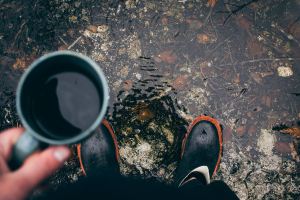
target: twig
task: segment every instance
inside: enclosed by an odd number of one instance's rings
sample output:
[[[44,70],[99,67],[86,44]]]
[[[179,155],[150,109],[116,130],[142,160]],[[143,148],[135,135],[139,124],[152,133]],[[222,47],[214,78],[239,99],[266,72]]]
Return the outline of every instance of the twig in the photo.
[[[63,39],[61,36],[58,36],[60,40],[64,43],[64,45],[68,46],[68,45]]]
[[[235,15],[243,9],[251,4],[256,2],[260,0],[252,0],[246,3],[241,5],[237,5],[229,3],[225,3],[226,5],[230,5],[236,7],[236,9],[228,11],[219,11],[219,13],[229,13],[229,14],[226,18],[223,23],[224,26],[225,24],[229,19],[232,15]]]
[[[70,50],[75,44],[76,46],[76,42],[77,44],[78,42],[81,38],[83,36],[80,36],[66,49]]]
[[[296,61],[300,60],[300,58],[264,58],[260,59],[256,59],[244,61],[237,63],[233,63],[218,65],[218,67],[229,66],[238,64],[242,65],[252,63],[267,61],[286,61],[284,60],[291,61]]]
[[[297,43],[298,46],[300,46],[300,42],[296,39],[290,34],[286,33],[283,29],[284,28],[282,28],[277,24],[275,25],[280,32],[287,38],[290,40],[295,41],[293,42]]]
[[[13,48],[15,44],[17,39],[21,33],[25,24],[28,22],[26,21],[24,21],[21,25],[19,30],[16,35],[14,39],[14,43],[13,41],[12,46]]]

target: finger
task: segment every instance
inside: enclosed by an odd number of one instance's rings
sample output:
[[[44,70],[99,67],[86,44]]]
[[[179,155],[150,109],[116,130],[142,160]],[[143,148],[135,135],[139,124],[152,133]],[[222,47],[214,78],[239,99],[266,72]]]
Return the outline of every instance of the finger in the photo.
[[[1,175],[6,173],[10,171],[7,164],[6,160],[4,160],[4,157],[0,155],[0,178],[1,176]]]
[[[44,152],[39,152],[34,154],[27,159],[23,165],[19,170],[15,171],[13,176],[16,184],[26,192],[30,192],[41,182],[52,174],[58,169],[60,168],[70,155],[70,150],[66,147],[60,146],[58,147],[50,147],[43,151]]]
[[[0,149],[2,149],[2,154],[3,158],[7,161],[12,151],[14,145],[20,136],[24,131],[24,129],[22,128],[11,128],[13,129],[9,129],[1,133],[0,134]]]

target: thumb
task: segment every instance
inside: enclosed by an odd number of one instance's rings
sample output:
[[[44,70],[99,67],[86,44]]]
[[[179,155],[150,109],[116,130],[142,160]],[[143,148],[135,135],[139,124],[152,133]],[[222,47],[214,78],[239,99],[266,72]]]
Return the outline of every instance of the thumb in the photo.
[[[36,186],[51,175],[58,169],[59,169],[70,155],[70,150],[66,147],[61,146],[57,147],[50,147],[43,151],[38,153],[36,153],[29,157],[22,166],[18,170],[14,172],[13,176],[14,182],[20,186],[25,194],[26,195],[32,191]]]

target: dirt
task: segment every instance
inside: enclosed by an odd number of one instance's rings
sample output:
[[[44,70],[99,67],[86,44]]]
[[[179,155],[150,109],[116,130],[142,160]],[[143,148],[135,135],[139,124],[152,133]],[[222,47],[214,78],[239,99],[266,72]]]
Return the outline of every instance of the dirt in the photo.
[[[15,110],[15,89],[20,76],[32,61],[42,55],[52,51],[67,49],[85,54],[95,60],[103,70],[109,83],[111,100],[106,117],[111,123],[116,131],[121,155],[121,172],[128,176],[156,177],[160,181],[170,184],[179,161],[180,143],[188,125],[193,118],[201,114],[207,114],[219,120],[224,128],[224,153],[220,169],[217,176],[212,179],[223,179],[238,195],[242,199],[298,199],[300,194],[299,153],[299,140],[292,135],[284,134],[271,128],[278,125],[293,127],[299,126],[300,103],[298,94],[300,91],[299,0],[291,0],[242,1],[234,0],[229,2],[200,0],[176,1],[108,0],[110,1],[90,0],[11,1],[0,0],[0,130],[21,125]],[[61,184],[75,181],[82,175],[75,155],[51,180],[51,186],[57,187]]]

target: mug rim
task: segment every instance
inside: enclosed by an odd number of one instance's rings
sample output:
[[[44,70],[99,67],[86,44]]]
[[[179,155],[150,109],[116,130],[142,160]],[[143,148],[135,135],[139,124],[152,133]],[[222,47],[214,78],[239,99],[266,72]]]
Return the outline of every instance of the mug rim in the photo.
[[[31,64],[29,66],[23,74],[19,82],[16,92],[16,102],[17,112],[24,127],[26,131],[30,134],[35,138],[45,143],[56,145],[71,144],[76,143],[84,139],[90,135],[100,124],[104,117],[107,110],[109,98],[109,90],[107,81],[101,68],[97,63],[87,56],[76,52],[65,50],[62,51],[57,51],[45,54],[37,59]],[[45,137],[35,131],[29,124],[23,114],[21,107],[21,93],[24,83],[31,72],[35,68],[41,63],[50,58],[56,57],[61,55],[72,56],[83,60],[89,64],[98,75],[99,78],[102,85],[102,89],[104,97],[102,103],[101,110],[98,116],[89,128],[77,135],[73,137],[65,139],[58,140]]]

